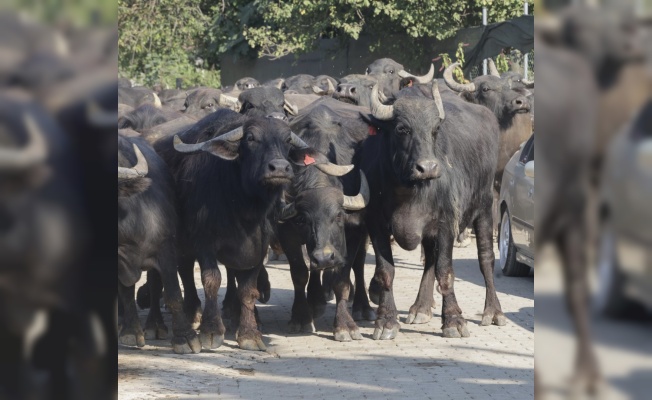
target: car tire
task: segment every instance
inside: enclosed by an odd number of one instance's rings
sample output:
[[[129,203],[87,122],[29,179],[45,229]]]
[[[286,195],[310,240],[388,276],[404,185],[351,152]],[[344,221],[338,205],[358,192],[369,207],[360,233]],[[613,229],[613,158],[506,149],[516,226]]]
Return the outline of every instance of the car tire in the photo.
[[[499,264],[502,271],[505,276],[516,277],[522,277],[530,275],[530,267],[516,261],[516,249],[513,243],[510,220],[508,210],[503,210],[498,238],[499,256]]]
[[[600,241],[600,248],[598,258],[598,287],[593,298],[593,308],[599,314],[614,318],[625,318],[638,310],[641,306],[634,301],[627,298],[625,294],[625,283],[626,279],[620,269],[618,261],[615,236],[612,230],[607,225],[602,231]]]

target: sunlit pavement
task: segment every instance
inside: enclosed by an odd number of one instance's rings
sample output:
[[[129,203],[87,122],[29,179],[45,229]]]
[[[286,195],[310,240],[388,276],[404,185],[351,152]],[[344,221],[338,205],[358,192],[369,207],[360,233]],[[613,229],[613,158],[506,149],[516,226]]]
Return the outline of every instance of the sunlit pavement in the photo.
[[[475,241],[468,248],[454,249],[455,288],[458,301],[468,322],[471,338],[448,339],[441,336],[441,295],[436,293],[437,308],[431,321],[420,325],[408,325],[402,322],[416,297],[422,272],[419,249],[408,253],[394,245],[396,265],[395,296],[401,319],[401,332],[394,341],[376,341],[372,340],[373,322],[358,322],[364,340],[341,343],[333,340],[332,327],[335,309],[334,302],[329,303],[325,314],[315,322],[317,332],[312,334],[291,335],[286,332],[291,311],[293,292],[288,265],[284,262],[270,262],[267,268],[272,286],[271,299],[267,305],[257,305],[264,326],[263,335],[268,348],[267,353],[238,350],[232,331],[227,332],[225,343],[218,349],[191,355],[174,355],[168,341],[149,341],[143,349],[120,347],[118,358],[120,399],[178,398],[246,398],[251,399],[302,398],[353,398],[394,399],[398,398],[441,399],[525,399],[533,397],[534,335],[534,280],[532,276],[523,278],[507,278],[496,272],[495,282],[502,308],[508,319],[507,326],[479,326],[485,298],[484,282],[478,266]],[[367,282],[374,272],[374,256],[369,251],[365,273]],[[219,298],[221,303],[226,283],[224,278]],[[195,273],[197,287],[201,288],[199,273]],[[141,311],[141,324],[145,321],[147,311]],[[171,329],[169,314],[165,313],[166,322]]]

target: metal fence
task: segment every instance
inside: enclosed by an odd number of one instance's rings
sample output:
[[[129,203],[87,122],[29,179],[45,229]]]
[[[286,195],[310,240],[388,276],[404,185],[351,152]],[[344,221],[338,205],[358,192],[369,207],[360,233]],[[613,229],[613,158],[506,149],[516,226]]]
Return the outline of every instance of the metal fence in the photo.
[[[510,70],[523,74],[524,60],[524,55],[519,51],[514,49],[507,54],[507,59]],[[528,63],[527,67],[528,75],[528,80],[534,80],[534,48],[529,52],[528,59]],[[471,68],[468,78],[471,80],[478,76],[482,75],[483,69],[483,65],[479,64]],[[496,63],[498,56],[492,58]]]

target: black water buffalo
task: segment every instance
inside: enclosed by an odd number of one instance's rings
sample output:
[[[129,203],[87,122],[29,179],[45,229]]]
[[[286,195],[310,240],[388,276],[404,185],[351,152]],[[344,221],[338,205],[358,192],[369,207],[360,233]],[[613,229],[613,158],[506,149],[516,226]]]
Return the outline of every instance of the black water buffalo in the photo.
[[[216,348],[222,344],[225,332],[217,301],[217,292],[221,282],[221,275],[217,266],[218,260],[234,271],[238,284],[238,303],[231,315],[240,320],[236,338],[241,349],[265,350],[262,337],[256,325],[254,304],[259,295],[256,288],[258,275],[268,248],[272,227],[270,219],[277,208],[283,190],[294,176],[289,160],[306,165],[327,163],[325,156],[318,154],[293,133],[285,122],[275,118],[252,118],[227,110],[219,110],[199,121],[193,128],[173,138],[164,138],[154,146],[171,168],[176,181],[180,223],[178,232],[179,268],[186,292],[186,311],[194,312],[199,302],[196,292],[192,292],[192,270],[196,259],[200,263],[206,300],[199,330],[203,348]]]
[[[237,90],[242,91],[253,88],[260,87],[261,85],[259,81],[253,78],[249,77],[244,77],[235,82],[234,86]]]
[[[487,290],[482,325],[495,324],[504,325],[506,321],[496,294],[493,282],[494,256],[491,229],[492,185],[499,139],[499,129],[495,119],[486,108],[456,100],[442,101],[435,82],[432,89],[434,101],[421,97],[400,96],[391,107],[378,102],[378,87],[372,91],[372,115],[362,115],[373,128],[373,134],[363,143],[361,167],[367,176],[372,196],[370,203],[365,210],[365,222],[376,256],[376,269],[374,280],[380,290],[374,339],[394,339],[400,328],[393,296],[394,264],[390,242],[391,234],[400,247],[411,250],[422,244],[425,254],[425,270],[416,301],[410,309],[407,322],[432,319],[433,291],[436,276],[443,298],[442,315],[444,337],[470,336],[456,299],[453,288],[452,252],[454,240],[461,231],[472,225],[477,235],[478,255]]]
[[[174,200],[173,180],[165,164],[144,139],[138,137],[118,135],[118,293],[124,308],[123,324],[119,336],[120,342],[126,345],[141,347],[145,345],[145,339],[163,339],[167,334],[167,327],[165,327],[158,302],[163,287],[166,304],[173,317],[173,337],[172,342],[175,353],[198,353],[202,347],[195,332],[191,327],[183,311],[183,301],[176,273],[174,237],[176,230],[176,214]],[[142,270],[158,271],[158,274],[148,273],[148,280],[150,291],[157,294],[151,297],[156,300],[152,306],[143,333],[138,318],[134,297],[134,286],[139,279]]]
[[[455,81],[453,77],[453,71],[459,63],[453,63],[444,70],[444,80],[450,89],[461,94],[464,99],[470,102],[484,106],[492,111],[498,122],[501,132],[494,184],[494,211],[493,228],[496,233],[500,218],[498,211],[498,200],[504,167],[519,146],[532,135],[532,126],[529,99],[519,91],[514,90],[511,79],[503,79],[495,75],[478,76],[470,83],[462,84]]]
[[[393,98],[400,89],[399,85],[401,78],[412,77],[420,83],[427,83],[433,80],[434,74],[434,65],[431,64],[429,72],[423,76],[416,76],[405,71],[403,65],[389,58],[383,58],[374,61],[366,69],[365,74],[373,77],[377,80],[379,87],[379,92],[388,98]]]
[[[313,88],[315,80],[314,76],[306,74],[297,74],[299,75],[290,76],[285,80],[285,84],[287,88],[286,91],[291,91],[291,93],[304,94],[309,94],[314,93]]]
[[[118,129],[133,129],[133,130],[141,133],[146,129],[159,125],[180,117],[184,115],[179,112],[165,110],[148,104],[144,104],[118,118]]]
[[[187,91],[187,96],[184,102],[184,106],[182,110],[185,114],[197,116],[201,118],[217,110],[218,108],[223,107],[222,102],[222,91],[218,89],[203,87]]]
[[[358,340],[362,337],[353,319],[364,319],[375,320],[375,314],[369,303],[366,293],[364,279],[364,260],[366,253],[366,240],[359,241],[361,218],[358,211],[364,208],[370,199],[366,179],[356,170],[351,172],[352,165],[348,167],[314,168],[295,167],[295,179],[285,195],[288,203],[282,211],[277,229],[279,241],[288,259],[295,291],[295,296],[289,328],[291,332],[314,331],[313,321],[323,313],[325,302],[324,293],[319,284],[319,271],[331,268],[335,270],[334,288],[337,300],[337,309],[334,324],[334,340],[343,341]],[[359,115],[363,108],[345,105],[331,98],[325,98],[313,104],[293,119],[290,126],[304,141],[327,156],[331,162],[340,165],[352,163],[356,152],[368,134],[368,126]],[[353,308],[354,318],[349,314],[347,303],[352,287],[349,276],[353,265],[355,273],[356,287]],[[304,291],[309,279],[301,248],[305,243],[310,262],[310,281],[307,299]],[[350,243],[354,243],[362,247],[351,247]]]
[[[325,95],[329,96],[333,94],[338,83],[337,79],[334,78],[327,75],[320,75],[316,76],[313,82],[313,93],[320,95]]]
[[[183,110],[185,102],[187,95],[187,91],[178,89],[166,89],[158,93],[163,108],[176,111],[180,111]]]
[[[287,89],[284,78],[277,78],[265,82],[260,86],[273,87],[274,87],[284,91]]]
[[[152,104],[157,107],[161,107],[161,101],[157,94],[152,90],[148,88],[138,86],[140,87],[118,87],[118,103],[128,105],[135,108],[145,104]]]
[[[337,86],[335,91],[332,96],[337,100],[347,103],[364,107],[370,107],[369,99],[373,86],[378,83],[374,77],[367,75],[362,75],[352,74],[341,78],[340,82]]]
[[[59,352],[68,353],[65,341],[56,342],[57,349],[52,349],[43,344],[43,336],[36,342],[26,334],[34,324],[38,325],[37,316],[46,316],[44,325],[49,333],[52,326],[71,321],[78,311],[79,289],[82,283],[83,247],[87,242],[87,226],[83,220],[84,206],[78,172],[79,166],[70,140],[54,120],[45,113],[41,107],[17,92],[0,94],[0,117],[3,127],[0,137],[0,215],[1,220],[0,251],[2,258],[0,271],[2,307],[0,314],[0,334],[4,347],[0,371],[3,375],[2,398],[29,398],[34,385],[42,389],[42,381],[54,387],[66,388],[57,370],[58,360],[42,363],[48,355],[59,356]],[[46,395],[54,397],[54,391],[48,391]],[[33,373],[39,371],[37,381]]]

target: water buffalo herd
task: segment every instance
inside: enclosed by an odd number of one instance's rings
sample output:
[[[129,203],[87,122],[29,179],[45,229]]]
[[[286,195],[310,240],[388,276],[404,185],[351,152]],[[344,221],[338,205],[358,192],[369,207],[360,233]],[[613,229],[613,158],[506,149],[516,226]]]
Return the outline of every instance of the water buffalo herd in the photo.
[[[392,241],[408,251],[422,244],[425,271],[405,324],[426,323],[432,318],[435,286],[442,295],[442,327],[445,338],[470,336],[454,292],[453,247],[469,228],[476,234],[480,272],[485,277],[486,299],[481,325],[506,324],[493,281],[495,214],[495,200],[505,162],[532,133],[532,84],[513,72],[501,77],[490,62],[490,73],[463,84],[453,78],[454,63],[445,70],[442,79],[434,79],[434,67],[424,76],[411,75],[396,61],[386,58],[374,61],[364,73],[340,77],[301,75],[260,83],[252,78],[241,78],[232,87],[159,90],[131,86],[129,80],[121,79],[118,94],[118,285],[121,304],[119,341],[124,345],[144,346],[145,340],[168,337],[160,306],[161,294],[172,317],[172,342],[175,353],[193,353],[223,345],[226,319],[231,323],[240,349],[265,350],[255,301],[268,302],[272,291],[264,264],[271,243],[288,258],[295,295],[288,326],[289,332],[314,332],[314,320],[324,312],[330,292],[336,296],[336,314],[332,332],[336,341],[362,340],[356,320],[375,320],[374,340],[396,339],[400,329],[393,290],[395,275]],[[363,267],[370,242],[376,255],[376,269],[367,291]],[[196,289],[193,272],[197,260],[206,299],[203,309]],[[228,284],[222,305],[217,302],[222,279],[218,263],[225,265]],[[137,318],[136,296],[140,305],[151,307],[143,331]],[[143,270],[147,270],[147,284],[135,295],[134,288]],[[183,298],[176,275],[183,281]]]

